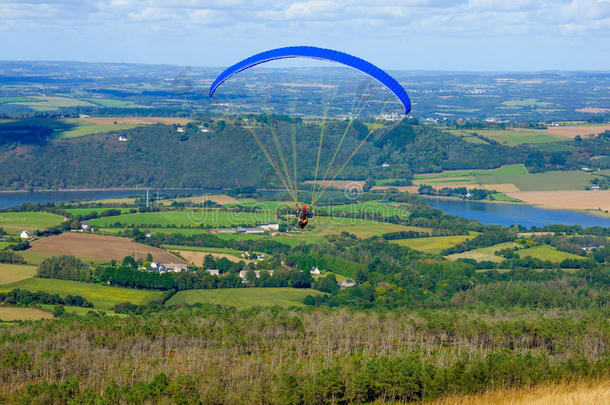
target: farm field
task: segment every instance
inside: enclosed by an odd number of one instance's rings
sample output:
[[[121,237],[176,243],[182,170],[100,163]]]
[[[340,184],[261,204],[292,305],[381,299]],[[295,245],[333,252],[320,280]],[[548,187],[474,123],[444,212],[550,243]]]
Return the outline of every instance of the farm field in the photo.
[[[185,125],[192,121],[188,118],[172,117],[149,116],[133,117],[107,116],[109,117],[95,117],[79,118],[79,120],[89,123],[104,125],[117,123],[117,124],[140,125],[150,125],[159,123],[169,125],[176,124]]]
[[[59,255],[54,253],[49,253],[34,251],[31,249],[19,252],[24,258],[28,265],[39,265],[43,261],[48,258]],[[105,259],[94,258],[83,256],[75,256],[85,263],[101,264],[106,263],[110,260]]]
[[[89,135],[100,133],[111,132],[130,129],[134,128],[139,125],[131,124],[98,124],[86,121],[80,118],[68,118],[61,120],[74,126],[73,128],[62,132],[59,136],[61,138],[72,138]]]
[[[512,192],[507,193],[510,197],[518,199],[528,204],[557,209],[597,210],[610,211],[610,190],[599,190],[595,191],[579,190],[561,191],[534,191]]]
[[[183,263],[184,261],[161,249],[133,242],[126,238],[102,235],[90,234],[73,232],[69,232],[40,239],[33,242],[31,248],[25,252],[45,253],[55,255],[70,255],[94,258],[94,259],[121,260],[126,256],[130,255],[137,259],[140,258],[145,258],[148,253],[152,254],[154,260],[158,261],[174,263]]]
[[[194,304],[198,303],[207,304],[213,304],[227,306],[234,306],[241,309],[256,306],[304,306],[303,301],[307,295],[311,295],[320,294],[320,292],[310,289],[278,288],[223,288],[225,289],[202,290],[194,290],[180,291],[168,300],[164,305],[167,307],[183,304]]]
[[[67,295],[79,295],[85,298],[94,304],[95,309],[101,309],[108,310],[118,303],[129,302],[139,305],[144,304],[161,297],[163,293],[159,291],[123,288],[90,283],[65,280],[38,278],[31,278],[14,283],[0,286],[0,292],[7,292],[16,288],[28,290],[33,292],[44,291],[53,294],[57,294],[63,297]]]
[[[495,255],[496,251],[508,248],[512,248],[518,246],[515,242],[508,242],[471,250],[465,252],[452,254],[444,257],[450,260],[465,259],[467,258],[475,260],[479,262],[482,261],[490,261],[498,263],[504,260],[504,258],[500,256]]]
[[[565,259],[571,259],[584,260],[584,257],[576,255],[571,253],[560,251],[550,246],[543,245],[545,246],[537,246],[517,251],[520,257],[525,257],[529,256],[533,258],[543,260],[547,260],[556,263],[558,263]]]
[[[20,281],[26,279],[34,277],[36,273],[36,266],[17,264],[12,264],[0,263],[0,285],[8,284]]]
[[[230,212],[213,209],[194,209],[191,211],[180,211],[135,213],[131,214],[124,214],[117,216],[92,219],[91,224],[98,227],[107,227],[117,222],[127,225],[138,225],[143,226],[148,225],[186,227],[210,226],[217,227],[226,227],[242,225],[244,224],[253,225],[274,221],[275,217],[273,213],[267,212]]]
[[[225,258],[233,262],[237,262],[242,261],[246,263],[255,262],[252,260],[244,259],[236,256],[232,254],[222,253],[216,253],[208,251],[181,250],[175,249],[169,249],[173,251],[176,251],[185,259],[193,265],[201,267],[206,255],[210,254],[216,259]]]
[[[474,133],[502,144],[510,146],[515,146],[523,144],[533,144],[562,141],[566,139],[551,133],[546,133],[540,130],[510,129],[503,130],[481,129],[473,129],[471,130],[445,130],[448,132],[463,137],[470,136]]]
[[[247,206],[247,204],[239,200],[229,196],[220,194],[218,195],[200,195],[187,197],[183,197],[173,198],[160,201],[164,205],[168,205],[175,201],[176,202],[180,202],[201,203],[207,201],[212,201],[222,205],[232,206],[235,205],[242,205]]]
[[[25,101],[20,101],[14,102],[11,104],[23,105],[42,112],[47,111],[55,111],[63,107],[90,106],[94,106],[94,104],[69,97],[51,96],[34,96]]]
[[[52,313],[46,310],[41,309],[37,308],[27,307],[0,306],[0,321],[7,321],[30,320],[35,320],[48,319],[53,318]]]
[[[390,241],[401,246],[405,246],[418,251],[434,254],[438,254],[443,250],[462,242],[474,236],[472,235],[457,235],[453,236],[445,236],[421,238],[402,239]]]
[[[559,126],[555,127],[551,126],[546,129],[541,131],[558,136],[565,138],[571,139],[579,135],[583,137],[590,135],[596,135],[605,131],[610,130],[610,125],[605,124],[603,125],[577,125]]]
[[[405,205],[390,203],[367,202],[365,203],[342,205],[320,207],[319,209],[324,211],[332,215],[336,215],[338,213],[347,213],[347,214],[363,216],[366,214],[380,214],[387,217],[389,216],[408,217],[410,213]]]
[[[26,230],[32,234],[36,230],[43,230],[60,224],[64,219],[64,217],[55,214],[44,212],[5,212],[0,214],[0,226],[7,232],[13,234],[19,234],[21,231]]]

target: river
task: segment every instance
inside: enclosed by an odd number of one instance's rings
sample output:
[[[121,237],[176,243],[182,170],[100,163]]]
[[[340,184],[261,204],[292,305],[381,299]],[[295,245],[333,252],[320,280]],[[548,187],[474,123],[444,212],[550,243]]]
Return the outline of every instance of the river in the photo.
[[[452,199],[428,198],[428,202],[434,207],[450,214],[476,220],[486,225],[495,224],[505,226],[517,224],[527,227],[535,226],[539,227],[553,224],[580,225],[584,227],[595,226],[610,227],[610,218],[600,217],[583,213],[565,210],[553,210],[533,207],[528,205],[504,203],[490,203],[475,201]]]

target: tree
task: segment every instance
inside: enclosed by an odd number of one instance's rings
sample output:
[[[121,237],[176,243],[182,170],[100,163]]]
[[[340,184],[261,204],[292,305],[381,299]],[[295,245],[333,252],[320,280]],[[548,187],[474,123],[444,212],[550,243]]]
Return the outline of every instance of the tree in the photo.
[[[204,257],[203,266],[204,269],[216,269],[216,262],[214,258],[211,254],[209,254]]]

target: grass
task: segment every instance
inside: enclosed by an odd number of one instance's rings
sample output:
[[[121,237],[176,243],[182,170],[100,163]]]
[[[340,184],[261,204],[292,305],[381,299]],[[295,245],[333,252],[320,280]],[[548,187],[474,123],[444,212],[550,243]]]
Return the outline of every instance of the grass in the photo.
[[[463,170],[449,170],[438,173],[416,174],[414,179],[422,179],[444,177],[461,177],[483,175],[489,175],[493,174],[498,175],[524,175],[528,174],[527,168],[522,164],[515,164],[511,165],[506,165],[499,167],[501,168],[487,170],[483,169]]]
[[[425,403],[429,405],[485,405],[489,404],[504,405],[539,405],[548,404],[561,405],[584,404],[607,404],[610,396],[609,392],[610,380],[606,377],[605,379],[595,380],[576,380],[557,384],[549,383],[532,387],[523,387],[505,388],[490,390],[483,393],[464,395],[457,394]]]
[[[9,233],[18,234],[25,229],[32,234],[36,229],[43,230],[60,224],[65,219],[61,216],[45,212],[6,212],[4,213],[0,213],[0,226]]]
[[[320,274],[316,275],[312,275],[312,277],[316,280],[322,278],[324,278],[329,275],[334,275],[338,283],[340,283],[345,280],[349,278],[343,275],[337,273],[331,272],[323,272]]]
[[[517,246],[517,244],[513,242],[507,242],[486,247],[474,249],[469,251],[453,254],[446,256],[447,259],[452,260],[456,260],[462,258],[474,259],[479,262],[482,261],[490,261],[498,263],[504,260],[504,258],[500,256],[496,256],[494,252],[502,249],[511,248]]]
[[[99,214],[103,211],[108,209],[110,208],[105,207],[102,207],[98,208],[69,208],[64,210],[76,216],[77,215],[86,215],[94,211],[95,211]],[[129,212],[129,208],[113,208],[111,209],[116,209],[122,212],[122,213],[126,213]]]
[[[118,221],[124,224],[139,225],[182,226],[193,228],[202,225],[206,226],[225,227],[235,226],[245,224],[254,225],[269,222],[275,220],[275,216],[271,213],[265,212],[258,212],[254,213],[246,212],[229,212],[212,209],[208,210],[194,209],[196,210],[181,212],[172,211],[166,212],[153,212],[126,214],[110,217],[98,218],[90,221],[92,225],[99,227],[106,227],[113,224]]]
[[[574,171],[552,171],[537,173],[517,174],[495,173],[479,174],[475,176],[475,181],[480,184],[499,184],[508,183],[513,184],[522,191],[541,191],[564,190],[583,190],[585,186],[590,184],[589,182],[593,177],[588,172],[572,170]]]
[[[497,193],[492,194],[490,199],[494,201],[513,202],[522,202],[519,200],[511,197],[503,193],[499,192]]]
[[[391,216],[406,217],[410,216],[410,213],[405,205],[393,203],[368,202],[364,203],[320,207],[320,209],[332,215],[340,213],[345,213],[361,215],[368,214],[379,214],[389,218]]]
[[[36,267],[30,265],[12,264],[8,264],[2,263],[0,266],[0,285],[8,284],[20,281],[26,279],[34,277],[36,273]]]
[[[242,259],[241,255],[243,251],[227,248],[202,247],[192,246],[170,245],[164,245],[163,248],[167,250],[172,251],[180,250],[198,252],[211,253],[224,254],[228,255],[233,256],[239,259]]]
[[[463,137],[469,136],[476,138],[472,134],[474,133],[502,144],[510,146],[515,146],[523,144],[537,144],[541,143],[566,141],[566,138],[544,132],[540,130],[524,130],[510,129],[502,130],[480,129],[474,129],[470,130],[446,130],[451,134]]]
[[[9,321],[32,320],[37,320],[53,318],[52,313],[46,310],[41,309],[37,308],[27,307],[0,306],[0,321]]]
[[[53,111],[63,107],[90,106],[94,106],[94,104],[76,99],[67,97],[49,96],[35,96],[26,101],[22,101],[14,102],[14,104],[23,105],[31,108],[37,111]]]
[[[63,297],[67,295],[79,295],[93,303],[96,309],[110,310],[116,303],[129,302],[139,305],[144,304],[161,297],[163,293],[159,291],[132,289],[66,280],[35,278],[31,278],[14,283],[0,286],[0,292],[6,292],[16,288],[28,290],[33,292],[44,291],[53,294],[57,294]]]
[[[234,306],[241,309],[256,306],[304,306],[303,301],[307,295],[321,294],[318,291],[309,289],[279,288],[231,288],[229,289],[195,290],[180,291],[166,302],[166,306],[174,306],[180,304],[194,304],[199,303],[223,305],[224,306]]]
[[[508,107],[524,107],[528,106],[533,107],[544,107],[552,104],[548,102],[541,102],[534,98],[523,98],[525,99],[511,100],[503,101],[501,104]]]
[[[63,131],[56,136],[60,138],[72,138],[84,136],[99,133],[111,132],[130,129],[132,129],[140,125],[132,124],[97,124],[80,120],[76,118],[63,119],[63,121],[73,126],[70,130]]]
[[[553,262],[558,263],[566,259],[572,259],[583,260],[586,258],[570,253],[560,251],[550,246],[543,245],[541,246],[536,246],[531,248],[519,250],[517,253],[522,257],[530,256],[530,257],[542,260],[547,260]]]
[[[426,253],[437,254],[446,249],[473,237],[473,235],[456,235],[454,236],[446,236],[422,238],[402,239],[391,241],[394,243],[411,248],[412,249]]]

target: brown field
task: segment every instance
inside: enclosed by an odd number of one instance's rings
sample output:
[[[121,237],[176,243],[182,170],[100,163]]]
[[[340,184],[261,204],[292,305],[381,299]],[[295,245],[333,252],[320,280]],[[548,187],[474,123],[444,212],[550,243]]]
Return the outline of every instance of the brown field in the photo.
[[[211,254],[215,259],[226,258],[232,262],[236,262],[243,261],[246,263],[253,262],[253,260],[241,259],[231,255],[227,254],[208,252],[196,251],[176,250],[180,255],[192,264],[197,266],[201,266],[203,262],[206,255]]]
[[[506,194],[513,198],[518,199],[528,204],[534,205],[538,205],[550,208],[560,209],[605,210],[610,210],[610,190],[589,191],[581,190],[572,190],[568,191],[547,191],[509,192]]]
[[[0,321],[32,320],[37,320],[53,318],[53,315],[48,311],[43,310],[36,308],[20,307],[0,306]]]
[[[382,190],[395,189],[399,191],[400,192],[406,192],[410,193],[417,194],[419,186],[418,185],[408,186],[376,186],[378,185],[371,187],[371,191]]]
[[[126,238],[111,236],[69,232],[40,239],[33,242],[31,248],[26,251],[31,252],[38,252],[49,253],[57,255],[70,255],[86,257],[97,259],[117,260],[121,260],[126,256],[130,255],[137,259],[146,257],[147,253],[151,253],[155,261],[174,263],[185,263],[183,260],[163,250],[142,244],[136,243]]]
[[[578,135],[583,136],[592,134],[596,135],[610,129],[610,125],[586,125],[582,126],[568,126],[550,127],[542,131],[550,134],[557,135],[567,138],[573,138]]]
[[[599,113],[610,112],[610,108],[597,108],[587,107],[585,108],[578,109],[574,110],[577,112],[592,113]]]
[[[474,395],[457,395],[426,403],[429,405],[448,405],[458,404],[481,405],[491,404],[500,405],[544,405],[548,404],[559,405],[568,405],[589,404],[593,405],[610,404],[610,380],[606,379],[597,381],[566,383],[555,385],[544,385],[530,388],[510,389],[505,389],[490,391],[486,393]]]
[[[152,124],[161,123],[170,125],[176,123],[176,124],[185,125],[192,121],[188,118],[172,117],[90,117],[88,118],[80,118],[79,120],[96,124],[114,124],[115,122],[118,124],[129,124],[133,125],[140,124]]]

